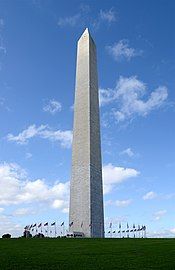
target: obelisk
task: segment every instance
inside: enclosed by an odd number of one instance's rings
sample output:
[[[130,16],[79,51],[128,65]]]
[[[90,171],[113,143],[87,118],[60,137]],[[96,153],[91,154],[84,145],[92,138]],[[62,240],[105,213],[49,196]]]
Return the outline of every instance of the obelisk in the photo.
[[[87,28],[86,29],[78,41],[77,52],[76,75],[75,100],[74,105],[74,118],[73,135],[72,158],[72,171],[70,187],[70,198],[69,221],[70,230],[84,233],[85,237],[104,237],[104,222],[103,199],[102,174],[101,153],[100,127],[99,112],[98,82],[96,52],[96,46]]]

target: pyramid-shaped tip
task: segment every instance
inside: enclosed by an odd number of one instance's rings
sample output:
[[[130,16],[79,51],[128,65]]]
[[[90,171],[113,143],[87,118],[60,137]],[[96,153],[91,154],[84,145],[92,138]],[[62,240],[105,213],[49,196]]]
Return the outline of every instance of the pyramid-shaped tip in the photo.
[[[87,37],[92,39],[90,32],[88,28],[85,28],[84,32],[82,34],[79,39],[79,40],[83,40],[81,39],[86,36]]]
[[[89,29],[87,28],[86,27],[82,35],[82,36],[86,34],[90,35]]]
[[[84,33],[88,33],[89,35],[89,29],[87,27],[84,32]]]

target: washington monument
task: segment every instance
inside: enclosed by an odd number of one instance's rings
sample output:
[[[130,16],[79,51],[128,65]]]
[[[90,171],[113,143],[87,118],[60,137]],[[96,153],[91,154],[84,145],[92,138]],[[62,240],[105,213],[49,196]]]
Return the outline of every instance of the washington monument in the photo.
[[[78,41],[77,50],[76,77],[74,112],[73,142],[72,151],[72,172],[70,190],[70,201],[69,224],[71,231],[82,232],[84,233],[85,237],[104,237],[104,223],[103,200],[102,174],[101,155],[100,127],[99,114],[98,80],[97,71],[96,48],[95,44],[87,28],[86,29]]]

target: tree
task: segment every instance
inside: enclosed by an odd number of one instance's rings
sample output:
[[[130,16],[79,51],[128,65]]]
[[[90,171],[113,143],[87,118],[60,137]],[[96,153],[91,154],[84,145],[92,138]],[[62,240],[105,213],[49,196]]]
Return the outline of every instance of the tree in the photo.
[[[2,235],[2,238],[11,238],[11,235],[7,233],[7,234]]]

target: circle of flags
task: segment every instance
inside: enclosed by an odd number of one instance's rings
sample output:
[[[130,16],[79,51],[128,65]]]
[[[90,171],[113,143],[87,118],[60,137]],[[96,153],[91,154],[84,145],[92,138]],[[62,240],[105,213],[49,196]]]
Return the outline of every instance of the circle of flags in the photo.
[[[135,223],[133,225],[129,226],[128,222],[126,225],[122,226],[121,221],[114,229],[112,222],[110,222],[109,225],[109,230],[107,232],[107,237],[116,238],[146,238],[146,227],[145,225],[139,226],[141,225],[136,226]]]
[[[35,223],[31,225],[28,225],[24,227],[25,235],[29,235],[29,234],[33,237],[34,237],[40,234],[41,235],[45,237],[64,237],[72,230],[73,222],[73,221],[69,223],[67,227],[66,228],[65,223],[64,221],[60,223],[58,222],[53,222],[49,224],[49,222],[41,223]],[[111,222],[110,221],[108,230],[106,232],[106,237],[115,238],[146,238],[146,226],[144,225],[138,225],[136,226],[134,222],[130,227],[128,223],[123,225],[120,221],[117,226]],[[82,220],[80,227],[83,229],[84,224]],[[93,229],[93,223],[92,223],[88,225]]]

